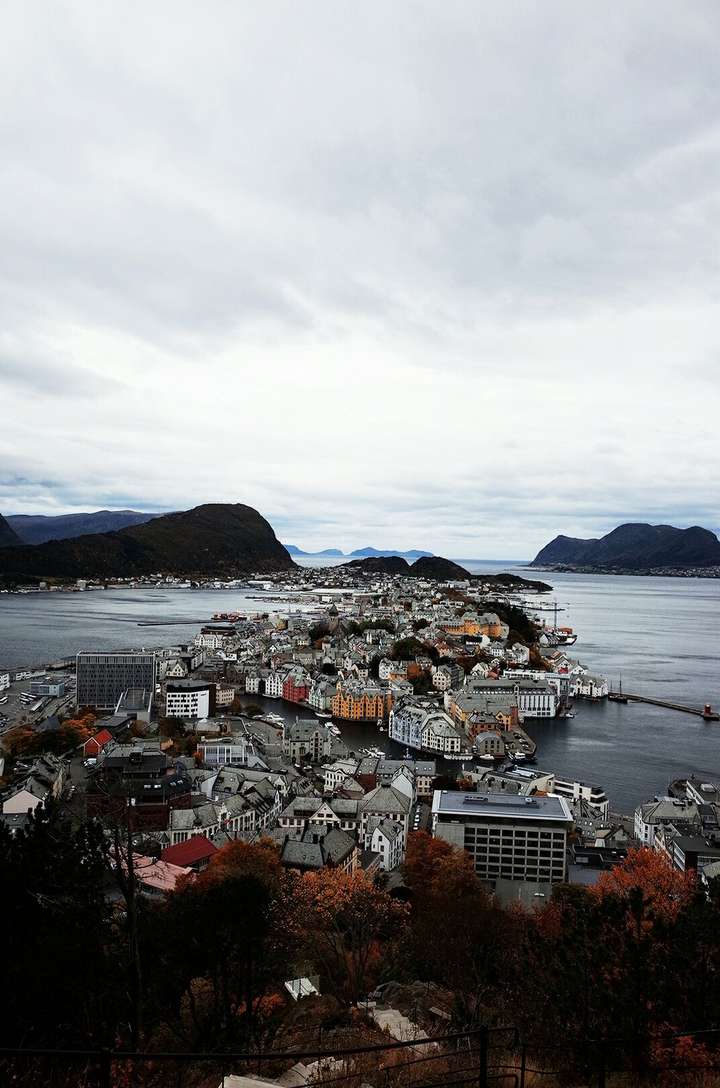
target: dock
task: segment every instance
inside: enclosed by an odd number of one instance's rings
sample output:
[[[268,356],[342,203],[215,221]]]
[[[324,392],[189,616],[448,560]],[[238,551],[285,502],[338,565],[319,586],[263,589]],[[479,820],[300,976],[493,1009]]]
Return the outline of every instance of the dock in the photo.
[[[648,696],[630,693],[623,691],[610,691],[607,696],[611,701],[622,702],[632,702],[643,703],[677,711],[700,717],[707,721],[720,721],[720,713],[713,710],[709,703],[702,708],[690,706]]]

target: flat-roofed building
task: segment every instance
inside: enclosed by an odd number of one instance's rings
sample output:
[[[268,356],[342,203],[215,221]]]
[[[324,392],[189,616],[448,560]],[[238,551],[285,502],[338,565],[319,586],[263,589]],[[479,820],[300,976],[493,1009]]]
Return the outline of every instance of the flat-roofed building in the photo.
[[[179,679],[166,682],[165,689],[165,714],[169,717],[192,718],[205,718],[214,714],[215,710],[215,684],[209,681],[186,679]]]
[[[500,879],[551,884],[566,881],[567,836],[574,823],[566,799],[553,795],[536,797],[480,795],[461,791],[435,791],[433,795],[432,814],[433,835],[468,851],[473,860],[476,873],[482,880],[493,881]]]
[[[156,671],[156,661],[154,652],[79,652],[76,659],[77,675],[76,693],[78,706],[93,706],[100,709],[115,709],[121,696],[129,689],[143,689],[152,693],[155,687]]]

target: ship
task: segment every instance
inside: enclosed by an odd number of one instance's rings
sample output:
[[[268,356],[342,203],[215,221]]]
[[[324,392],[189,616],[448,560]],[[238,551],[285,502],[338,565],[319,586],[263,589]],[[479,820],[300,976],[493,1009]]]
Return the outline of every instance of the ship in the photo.
[[[622,678],[620,675],[618,690],[616,691],[609,691],[607,696],[608,700],[620,703],[627,704],[628,702],[628,697],[623,693],[622,684]]]
[[[556,601],[553,608],[554,616],[554,621],[552,626],[546,626],[543,622],[541,633],[541,637],[544,641],[545,645],[553,647],[574,645],[578,636],[574,633],[573,628],[566,626],[558,626],[557,619],[558,606]]]

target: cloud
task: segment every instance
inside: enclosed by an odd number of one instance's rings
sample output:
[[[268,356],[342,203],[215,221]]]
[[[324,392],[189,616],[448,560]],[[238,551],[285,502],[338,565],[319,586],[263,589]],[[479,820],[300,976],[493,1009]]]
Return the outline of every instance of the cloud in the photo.
[[[477,556],[528,557],[559,531],[591,536],[625,519],[720,523],[712,481],[720,468],[715,429],[719,351],[717,218],[720,211],[720,90],[715,53],[720,14],[709,0],[688,5],[631,3],[597,17],[569,0],[395,5],[326,0],[302,9],[288,0],[258,6],[218,3],[212,18],[188,0],[124,7],[71,0],[39,15],[17,0],[6,10],[0,71],[2,166],[0,173],[0,508],[9,511],[127,506],[171,510],[210,499],[244,500],[260,508],[286,538],[309,547],[374,543]]]

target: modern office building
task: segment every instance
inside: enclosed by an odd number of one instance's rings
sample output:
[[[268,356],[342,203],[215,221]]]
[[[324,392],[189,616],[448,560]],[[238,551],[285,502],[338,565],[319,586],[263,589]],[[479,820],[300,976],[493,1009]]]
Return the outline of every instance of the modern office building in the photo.
[[[567,835],[574,823],[566,799],[554,795],[540,796],[515,796],[485,795],[455,791],[434,791],[432,813],[433,834],[468,852],[473,859],[477,876],[486,881],[506,880],[554,884],[566,880]]]
[[[141,689],[153,694],[155,688],[156,670],[155,654],[151,652],[81,652],[76,657],[77,677],[76,693],[78,706],[93,706],[99,709],[109,709],[114,711],[122,695],[129,689]]]
[[[167,717],[192,718],[206,718],[214,714],[215,708],[215,684],[207,681],[180,679],[166,682],[165,695],[166,699],[165,712]]]

